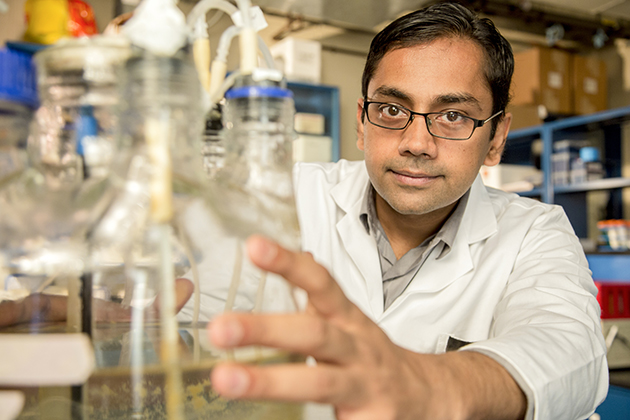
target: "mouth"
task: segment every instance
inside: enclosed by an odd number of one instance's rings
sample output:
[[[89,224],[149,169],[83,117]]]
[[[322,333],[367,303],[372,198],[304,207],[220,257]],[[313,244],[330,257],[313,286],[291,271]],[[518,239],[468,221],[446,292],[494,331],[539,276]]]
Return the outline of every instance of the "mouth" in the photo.
[[[401,170],[390,170],[396,179],[400,184],[412,186],[425,186],[430,184],[436,181],[441,176],[427,174],[425,173],[409,171]]]

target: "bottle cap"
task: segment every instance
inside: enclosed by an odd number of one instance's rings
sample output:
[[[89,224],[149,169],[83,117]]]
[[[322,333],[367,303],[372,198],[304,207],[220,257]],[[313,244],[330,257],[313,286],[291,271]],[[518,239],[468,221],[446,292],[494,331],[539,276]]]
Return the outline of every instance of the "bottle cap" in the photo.
[[[595,147],[582,147],[579,151],[580,158],[585,162],[594,162],[599,161],[599,151],[600,150]]]
[[[0,101],[10,102],[28,106],[33,109],[38,106],[38,100],[35,68],[31,54],[3,47],[0,51]]]
[[[229,89],[225,95],[226,99],[230,99],[252,97],[264,97],[287,98],[291,98],[293,95],[291,91],[282,87],[272,86],[243,86]]]

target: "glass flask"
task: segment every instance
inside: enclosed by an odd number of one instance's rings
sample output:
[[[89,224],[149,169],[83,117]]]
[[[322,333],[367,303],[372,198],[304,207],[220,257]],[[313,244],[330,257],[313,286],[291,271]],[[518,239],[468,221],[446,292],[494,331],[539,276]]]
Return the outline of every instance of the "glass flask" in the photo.
[[[109,177],[111,164],[116,148],[114,132],[116,125],[117,81],[116,68],[129,54],[128,45],[119,39],[98,38],[65,40],[35,55],[38,77],[37,84],[41,103],[34,115],[27,144],[29,167],[3,186],[0,195],[0,264],[5,271],[4,284],[7,299],[31,298],[36,300],[40,294],[61,294],[69,297],[67,331],[81,331],[81,307],[77,294],[81,287],[79,278],[87,269],[86,236],[112,200],[114,193]]]
[[[131,53],[127,42],[117,38],[95,37],[63,40],[35,55],[39,104],[28,129],[28,140],[19,135],[11,141],[25,147],[28,161],[9,176],[4,172],[0,186],[0,277],[2,288],[0,307],[0,341],[13,343],[16,348],[29,347],[33,361],[54,360],[33,374],[28,358],[14,359],[13,369],[21,369],[18,383],[1,382],[3,386],[25,386],[26,402],[21,418],[72,418],[72,407],[80,407],[82,390],[80,385],[90,374],[94,358],[87,335],[91,310],[87,296],[93,291],[90,285],[89,234],[113,199],[116,189],[111,180],[111,164],[118,148],[116,141],[118,90],[118,68]],[[25,116],[10,131],[22,134],[28,126]]]
[[[299,419],[302,406],[294,404],[226,401],[215,393],[210,382],[210,372],[217,362],[228,358],[265,363],[302,360],[297,356],[259,348],[225,352],[212,347],[206,337],[207,321],[226,310],[296,310],[293,293],[280,278],[263,275],[245,260],[241,242],[207,207],[209,174],[203,158],[209,155],[203,148],[204,123],[201,102],[201,88],[194,67],[183,50],[172,57],[155,56],[139,50],[125,65],[121,80],[120,137],[124,152],[117,155],[116,178],[124,187],[93,233],[92,242],[94,252],[93,335],[96,369],[84,388],[83,406],[94,419],[133,418],[170,419],[257,419],[266,418]],[[172,302],[180,299],[181,282],[173,283],[175,277],[186,277],[195,292],[175,318]],[[226,170],[238,172],[240,168],[215,165],[212,172]]]
[[[262,234],[278,242],[287,248],[296,250],[300,248],[300,234],[294,198],[292,176],[292,142],[295,137],[293,122],[295,110],[291,91],[287,89],[280,74],[269,73],[273,76],[265,79],[245,75],[237,78],[233,87],[227,91],[224,113],[225,141],[225,170],[218,172],[210,183],[210,205],[219,216],[228,230],[244,238],[254,233]]]

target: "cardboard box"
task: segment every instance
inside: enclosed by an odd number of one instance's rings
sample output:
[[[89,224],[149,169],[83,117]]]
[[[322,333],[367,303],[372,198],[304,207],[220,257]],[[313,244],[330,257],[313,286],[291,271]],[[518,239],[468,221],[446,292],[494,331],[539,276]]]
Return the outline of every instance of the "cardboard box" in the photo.
[[[293,142],[293,158],[294,162],[328,162],[332,161],[332,138],[325,136],[319,136],[300,134]]]
[[[535,47],[515,54],[515,68],[512,86],[513,97],[512,101],[513,105],[543,105],[549,114],[558,114],[567,115],[573,113],[571,74],[571,54],[563,50],[543,47]]]
[[[605,110],[607,109],[607,74],[606,63],[602,60],[592,57],[588,57],[577,55],[572,55],[572,61],[574,112],[577,114],[588,114]]]
[[[287,79],[293,81],[301,81],[315,83],[319,83],[321,79],[321,44],[316,41],[300,39],[288,37],[270,47],[270,52],[274,59],[277,68],[282,70]]]
[[[297,133],[305,134],[318,135],[324,135],[325,131],[325,117],[321,114],[296,112],[294,119],[294,128]]]
[[[532,126],[543,124],[545,119],[547,116],[547,112],[545,107],[541,105],[514,105],[510,104],[506,110],[506,113],[511,113],[512,115],[510,130],[515,130]]]
[[[487,166],[483,165],[480,169],[480,174],[485,185],[491,187],[508,191],[525,191],[530,190],[542,183],[543,176],[541,171],[533,166],[509,164],[500,163],[494,166]]]

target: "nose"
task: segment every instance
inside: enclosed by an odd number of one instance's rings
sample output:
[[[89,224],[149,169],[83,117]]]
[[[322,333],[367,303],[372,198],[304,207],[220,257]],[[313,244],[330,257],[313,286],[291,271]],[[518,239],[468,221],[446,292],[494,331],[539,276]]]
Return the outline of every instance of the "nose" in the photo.
[[[414,117],[403,131],[401,137],[398,149],[400,154],[403,155],[422,156],[429,159],[434,159],[437,155],[437,149],[436,138],[429,133],[425,116],[414,115]]]

